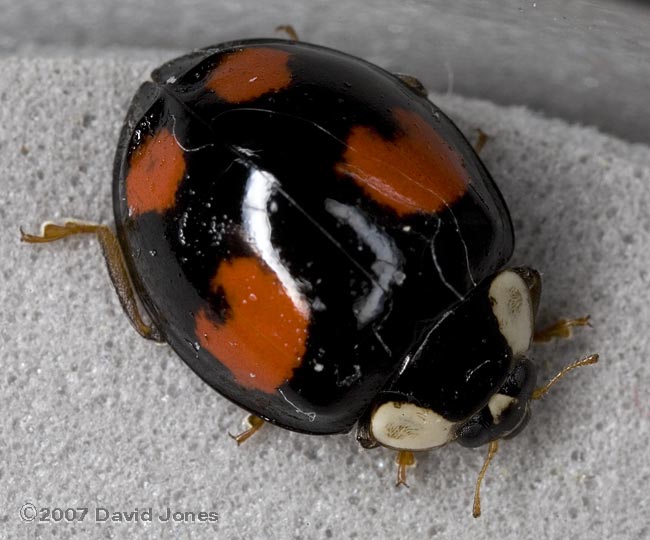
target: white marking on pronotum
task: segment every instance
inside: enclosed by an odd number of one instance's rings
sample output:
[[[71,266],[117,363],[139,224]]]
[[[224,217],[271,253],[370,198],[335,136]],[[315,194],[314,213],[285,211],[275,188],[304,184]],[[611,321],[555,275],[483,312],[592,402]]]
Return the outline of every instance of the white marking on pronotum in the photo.
[[[513,356],[518,356],[528,350],[533,336],[534,325],[532,303],[529,290],[523,278],[513,270],[505,270],[494,278],[489,289],[489,296],[492,303],[492,311],[498,323],[500,332],[504,337],[512,350]]]
[[[308,412],[301,410],[298,406],[288,399],[281,389],[278,388],[278,393],[282,396],[284,400],[294,408],[297,413],[307,416],[310,422],[314,421],[317,415],[316,412]]]
[[[358,239],[366,244],[376,257],[371,267],[376,278],[373,282],[371,292],[357,303],[357,319],[360,326],[364,325],[375,318],[382,310],[386,297],[385,293],[389,290],[392,283],[400,283],[403,279],[403,273],[400,269],[401,265],[400,253],[391,238],[378,228],[371,224],[359,209],[353,206],[341,203],[332,199],[326,199],[325,204],[326,210],[341,222],[353,229]]]
[[[447,420],[430,409],[424,408],[411,403],[389,401],[379,406],[372,414],[370,425],[370,431],[375,440],[384,446],[400,450],[425,450],[447,444],[453,437],[453,428],[455,424]]]
[[[309,304],[299,290],[297,284],[281,260],[277,251],[274,247],[271,238],[272,229],[267,209],[277,181],[275,177],[269,173],[254,169],[249,176],[243,203],[243,224],[251,244],[265,263],[276,275],[293,304],[304,316],[309,317]]]

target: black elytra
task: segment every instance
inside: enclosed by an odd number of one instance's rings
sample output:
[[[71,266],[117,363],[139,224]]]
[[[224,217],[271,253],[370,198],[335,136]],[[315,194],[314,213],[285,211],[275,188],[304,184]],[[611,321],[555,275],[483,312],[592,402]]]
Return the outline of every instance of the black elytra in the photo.
[[[52,242],[76,234],[92,234],[98,239],[119,299],[134,328],[145,338],[165,342],[212,388],[250,412],[248,429],[233,438],[241,444],[266,422],[307,434],[346,433],[357,424],[357,439],[363,448],[382,446],[397,451],[397,485],[406,483],[406,469],[416,463],[414,452],[439,447],[453,441],[469,447],[488,444],[488,453],[475,486],[473,516],[481,515],[480,486],[501,439],[510,439],[527,426],[531,402],[539,399],[570,370],[599,361],[595,353],[565,367],[545,385],[535,389],[536,367],[526,356],[531,343],[570,336],[572,327],[588,325],[590,316],[560,321],[538,333],[533,330],[542,287],[539,273],[528,267],[504,268],[513,251],[514,233],[505,202],[474,149],[449,119],[428,99],[424,87],[413,76],[392,74],[365,61],[334,50],[293,40],[260,39],[231,42],[189,53],[158,68],[135,94],[122,129],[115,160],[113,190],[116,234],[106,225],[70,220],[60,224],[46,222],[39,236],[21,231],[21,240],[30,243]]]
[[[119,142],[114,172],[114,207],[118,238],[137,294],[160,333],[186,363],[211,387],[248,411],[282,427],[311,434],[346,433],[384,399],[398,399],[429,408],[451,421],[472,423],[523,361],[514,357],[491,311],[486,287],[511,256],[514,239],[509,212],[493,180],[465,137],[436,106],[398,77],[360,59],[324,47],[274,38],[227,43],[188,54],[155,70],[133,99]],[[458,437],[471,440],[469,428]],[[465,376],[480,365],[476,377]]]

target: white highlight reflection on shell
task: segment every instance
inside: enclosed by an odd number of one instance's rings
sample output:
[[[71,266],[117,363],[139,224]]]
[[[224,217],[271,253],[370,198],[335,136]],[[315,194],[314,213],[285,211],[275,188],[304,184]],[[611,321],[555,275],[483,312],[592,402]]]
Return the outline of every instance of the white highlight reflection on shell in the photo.
[[[269,209],[271,200],[277,180],[273,175],[265,171],[253,170],[248,179],[243,205],[243,223],[248,240],[259,256],[274,273],[282,284],[285,291],[292,301],[295,307],[305,316],[309,316],[309,306],[307,301],[300,291],[290,272],[283,263],[278,252],[274,247],[271,238],[272,229],[269,217]]]
[[[353,229],[358,239],[368,247],[376,257],[371,268],[375,278],[371,291],[362,299],[358,302],[356,315],[359,325],[363,326],[374,319],[380,314],[386,299],[386,294],[392,284],[401,285],[405,278],[404,274],[401,270],[401,254],[392,239],[385,233],[370,222],[358,208],[328,198],[325,202],[325,209],[341,222]]]

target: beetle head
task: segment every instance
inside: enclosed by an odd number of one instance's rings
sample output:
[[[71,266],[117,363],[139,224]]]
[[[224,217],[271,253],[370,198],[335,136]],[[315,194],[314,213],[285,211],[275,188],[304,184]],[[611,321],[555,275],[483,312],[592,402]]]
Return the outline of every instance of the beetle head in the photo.
[[[384,446],[397,450],[417,451],[435,448],[455,440],[466,446],[478,446],[500,438],[512,437],[526,425],[529,415],[528,403],[535,385],[535,367],[524,355],[532,343],[534,322],[541,290],[541,279],[537,272],[528,268],[516,268],[502,271],[485,281],[432,325],[402,368],[360,421],[357,438],[363,447]]]

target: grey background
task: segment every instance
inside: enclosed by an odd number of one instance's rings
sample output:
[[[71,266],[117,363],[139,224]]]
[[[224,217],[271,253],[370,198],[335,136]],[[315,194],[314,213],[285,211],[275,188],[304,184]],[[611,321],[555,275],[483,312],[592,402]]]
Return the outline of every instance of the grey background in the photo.
[[[649,534],[650,437],[648,299],[650,256],[650,148],[638,141],[647,141],[647,8],[640,3],[567,2],[563,12],[560,3],[489,3],[369,3],[206,3],[114,2],[110,4],[68,1],[1,3],[0,154],[2,169],[0,199],[0,304],[0,538],[518,538],[647,538]],[[167,348],[143,341],[132,331],[112,291],[95,241],[79,238],[47,246],[24,246],[18,242],[18,226],[35,231],[42,221],[70,216],[111,223],[110,174],[115,143],[130,96],[152,67],[178,50],[237,37],[271,35],[274,25],[291,21],[306,39],[362,55],[391,69],[414,73],[440,92],[432,97],[472,139],[478,126],[492,136],[482,155],[509,203],[518,236],[514,264],[531,264],[543,272],[545,287],[539,321],[542,326],[562,316],[592,314],[593,328],[580,330],[573,340],[533,348],[543,381],[574,359],[597,351],[602,363],[573,374],[535,407],[530,426],[516,439],[503,443],[483,487],[484,517],[470,518],[472,488],[486,452],[452,446],[422,455],[409,477],[410,489],[395,489],[393,455],[387,450],[362,451],[352,436],[310,437],[268,427],[238,449],[226,433],[238,431],[242,412],[210,390]],[[39,507],[90,507],[90,514],[83,523],[38,523],[21,521],[18,509],[27,501]],[[153,523],[95,523],[93,517],[97,507],[119,512],[153,507]],[[162,523],[155,518],[168,507],[175,511],[217,511],[218,523]]]
[[[19,2],[0,0],[0,53],[9,54],[37,49],[38,54],[102,54],[120,47],[129,56],[165,50],[179,52],[243,36],[267,36],[277,24],[293,24],[304,40],[342,49],[399,71],[418,74],[431,90],[455,92],[500,103],[522,105],[582,124],[594,125],[628,140],[650,142],[650,113],[647,102],[650,91],[650,8],[645,1],[619,0],[543,0],[538,2],[519,0],[371,0],[307,0],[299,2],[284,0],[223,1],[213,0],[23,0]]]

